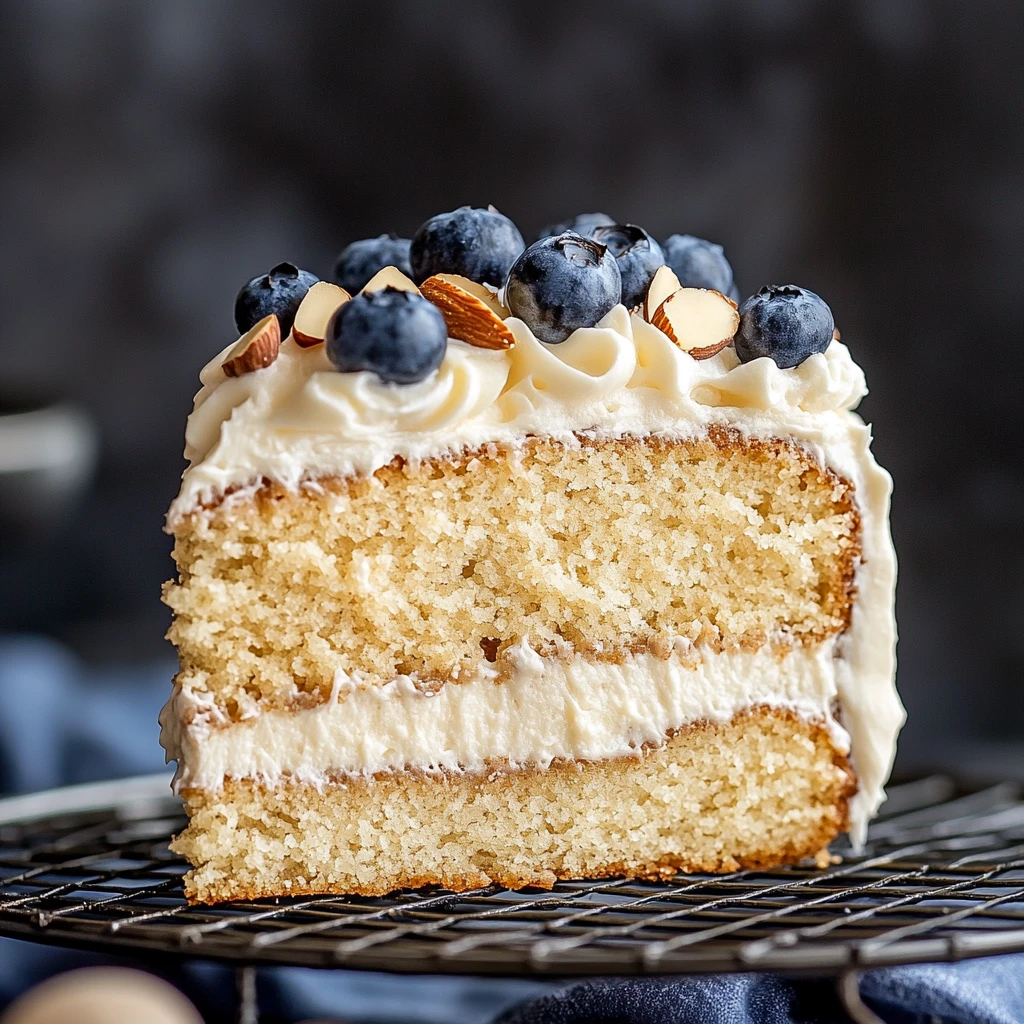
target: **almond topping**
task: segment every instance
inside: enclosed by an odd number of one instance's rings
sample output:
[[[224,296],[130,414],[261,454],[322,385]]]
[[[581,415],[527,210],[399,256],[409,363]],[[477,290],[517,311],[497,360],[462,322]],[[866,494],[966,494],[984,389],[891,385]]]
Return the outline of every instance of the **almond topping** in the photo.
[[[643,317],[650,323],[654,315],[663,302],[672,294],[679,289],[681,285],[675,272],[669,266],[662,266],[656,272],[648,288],[643,307]]]
[[[481,284],[463,276],[451,274],[437,274],[435,278],[454,285],[480,299],[490,307],[500,319],[505,319],[511,314],[506,306],[499,300],[496,292],[491,290],[488,286]]]
[[[739,316],[736,303],[715,289],[680,288],[662,302],[650,322],[662,331],[677,345],[696,359],[706,359],[720,351],[731,342],[739,326]]]
[[[841,341],[841,334],[838,328],[834,328],[833,333],[833,340],[837,341]]]
[[[297,309],[292,330],[293,339],[301,347],[310,347],[323,343],[329,322],[335,311],[352,298],[346,290],[332,283],[320,281],[310,287]]]
[[[501,318],[501,308],[495,296],[482,285],[457,275],[439,274],[428,278],[421,286],[422,294],[440,310],[446,322],[449,337],[482,348],[496,350],[510,349],[514,344],[514,336]]]
[[[238,340],[222,363],[222,369],[227,376],[236,377],[268,366],[275,361],[279,353],[281,338],[279,319],[275,314],[271,314],[258,322]]]
[[[416,286],[412,280],[396,267],[392,266],[387,266],[378,271],[367,283],[360,292],[367,293],[378,291],[388,287],[420,294],[420,290]]]

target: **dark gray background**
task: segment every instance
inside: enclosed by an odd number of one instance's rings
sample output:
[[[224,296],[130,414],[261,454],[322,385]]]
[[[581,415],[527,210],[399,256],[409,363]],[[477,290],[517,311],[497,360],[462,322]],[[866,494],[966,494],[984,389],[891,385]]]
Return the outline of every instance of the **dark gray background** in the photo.
[[[201,365],[233,337],[232,298],[243,280],[285,257],[324,274],[342,244],[386,229],[409,234],[430,214],[464,204],[494,203],[529,235],[550,219],[598,208],[661,235],[686,230],[724,243],[745,295],[767,282],[804,284],[823,294],[873,390],[861,409],[877,430],[876,454],[897,478],[893,525],[900,561],[900,686],[911,715],[903,748],[905,764],[946,758],[969,768],[1024,732],[1024,616],[1022,314],[1021,14],[1015,2],[749,0],[568,5],[221,1],[39,0],[1,6],[0,175],[0,381],[6,394],[53,393],[76,397],[99,420],[103,442],[100,475],[85,504],[57,535],[32,543],[0,540],[0,627],[52,632],[95,660],[129,660],[161,653],[166,617],[157,595],[171,568],[161,522],[181,470],[182,429]]]

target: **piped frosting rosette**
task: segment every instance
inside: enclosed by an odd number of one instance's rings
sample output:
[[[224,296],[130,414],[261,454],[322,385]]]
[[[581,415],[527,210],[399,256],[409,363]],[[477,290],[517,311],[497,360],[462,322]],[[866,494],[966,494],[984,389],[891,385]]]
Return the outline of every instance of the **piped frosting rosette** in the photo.
[[[342,434],[351,439],[371,439],[383,431],[398,434],[441,431],[476,417],[493,405],[505,384],[509,366],[504,354],[475,348],[452,340],[438,370],[422,382],[401,386],[384,384],[370,371],[342,374],[329,369],[317,370],[271,417],[271,425],[286,429]]]
[[[531,418],[539,410],[561,409],[568,430],[579,423],[576,414],[580,407],[606,400],[629,384],[637,367],[637,355],[626,309],[618,305],[596,327],[576,330],[566,342],[556,346],[541,343],[523,322],[514,318],[507,321],[516,339],[516,345],[508,352],[511,364],[505,390],[498,400],[496,412],[501,423],[510,423]]]

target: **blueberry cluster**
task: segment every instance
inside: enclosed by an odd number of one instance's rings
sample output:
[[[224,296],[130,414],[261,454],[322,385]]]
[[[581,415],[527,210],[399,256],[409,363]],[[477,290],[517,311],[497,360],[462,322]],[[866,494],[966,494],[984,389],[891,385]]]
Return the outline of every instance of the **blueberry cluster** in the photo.
[[[721,246],[690,235],[675,234],[660,243],[640,226],[618,223],[605,213],[588,213],[551,225],[528,248],[514,222],[493,208],[464,207],[429,218],[410,240],[388,235],[353,242],[340,252],[334,268],[334,281],[356,297],[340,306],[328,325],[325,342],[328,359],[341,372],[372,371],[387,383],[408,384],[423,380],[442,363],[447,343],[446,322],[437,307],[416,292],[393,289],[357,294],[380,269],[395,266],[417,284],[436,274],[457,275],[504,290],[504,304],[546,344],[563,343],[577,328],[593,326],[617,304],[639,307],[657,270],[667,265],[685,288],[713,289],[737,301],[739,296],[731,267]],[[765,287],[739,306],[740,324],[733,344],[741,362],[767,356],[786,369],[829,346],[835,325],[829,307],[814,292],[788,285]],[[236,327],[243,333],[271,312],[278,316],[283,336],[290,330],[300,302],[318,277],[288,262],[250,280],[239,292],[235,306]]]

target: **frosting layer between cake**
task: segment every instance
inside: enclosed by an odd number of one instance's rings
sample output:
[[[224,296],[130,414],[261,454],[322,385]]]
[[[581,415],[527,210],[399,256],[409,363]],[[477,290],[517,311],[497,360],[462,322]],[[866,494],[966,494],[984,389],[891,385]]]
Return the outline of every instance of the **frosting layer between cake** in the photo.
[[[523,640],[510,653],[511,673],[499,684],[494,670],[430,691],[405,675],[381,687],[338,672],[331,701],[299,712],[269,711],[242,723],[218,724],[214,713],[194,696],[179,691],[162,713],[162,743],[179,761],[176,787],[218,790],[225,777],[254,777],[273,785],[287,775],[304,782],[322,783],[333,775],[366,774],[405,769],[479,771],[494,767],[546,767],[558,759],[597,761],[634,754],[646,745],[658,746],[673,732],[696,721],[728,722],[740,711],[761,705],[791,710],[808,720],[826,722],[838,751],[849,752],[849,736],[831,714],[837,691],[834,639],[809,647],[797,646],[785,652],[714,652],[677,638],[667,658],[650,653],[629,655],[619,662],[598,661],[581,656],[542,658]],[[190,718],[196,723],[182,729],[179,723]]]

